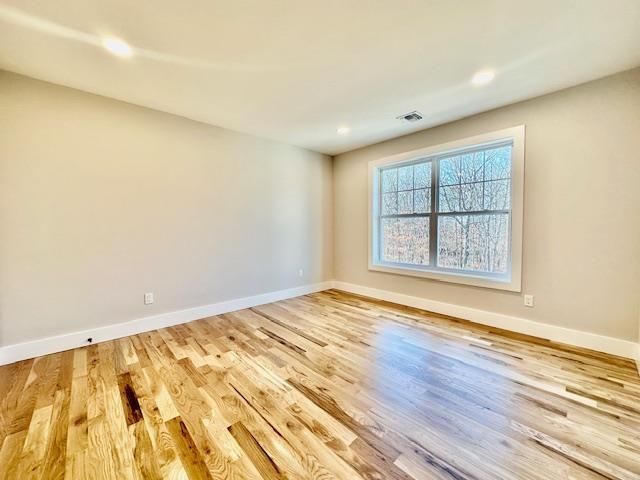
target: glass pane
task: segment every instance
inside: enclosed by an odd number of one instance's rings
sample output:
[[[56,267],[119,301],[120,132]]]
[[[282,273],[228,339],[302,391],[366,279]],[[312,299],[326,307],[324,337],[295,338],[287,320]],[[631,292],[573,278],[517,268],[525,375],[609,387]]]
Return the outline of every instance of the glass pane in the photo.
[[[465,215],[440,217],[438,224],[438,258],[437,262],[439,267],[480,272],[505,273],[508,271],[509,243],[509,214],[493,214],[489,215]]]
[[[431,206],[431,188],[424,189],[414,190],[414,213],[429,213]]]
[[[460,209],[457,211],[475,211],[482,210],[483,206],[483,187],[482,183],[474,183],[470,184],[462,184],[460,187]]]
[[[482,183],[474,183],[472,184],[466,184],[442,187],[440,188],[439,207],[439,211],[444,213],[449,212],[466,212],[483,210],[483,198]]]
[[[383,261],[388,262],[401,263],[415,265],[428,265],[429,261],[429,217],[419,217],[417,218],[402,218],[382,219],[381,231],[382,235],[381,243],[382,247],[381,257]]]
[[[453,185],[461,183],[460,166],[460,161],[459,157],[451,157],[440,160],[439,165],[439,180],[441,186],[446,185]]]
[[[388,169],[382,171],[382,193],[397,191],[397,169]]]
[[[511,154],[512,146],[504,146],[498,148],[487,150],[485,153],[485,180],[502,179],[511,178]]]
[[[479,151],[461,155],[459,164],[460,168],[460,173],[461,183],[481,182],[484,178],[484,151]]]
[[[402,191],[398,193],[398,214],[409,214],[413,213],[413,191]]]
[[[465,183],[479,182],[483,181],[484,175],[484,151],[479,151],[460,155],[443,159],[440,162],[440,185],[451,185]]]
[[[493,181],[489,181],[484,184],[484,208],[488,210],[505,210],[510,209],[510,180],[497,180]]]
[[[398,207],[397,202],[397,193],[386,193],[382,195],[382,209],[381,215],[390,215],[398,213],[397,208]]]
[[[426,188],[431,186],[431,162],[427,162],[414,165],[414,188],[418,189],[422,188]]]
[[[461,194],[459,185],[454,185],[452,186],[441,186],[439,190],[439,202],[438,206],[439,212],[451,212],[460,211],[460,207],[461,203],[460,198]]]
[[[413,189],[413,164],[408,166],[398,168],[398,190],[408,190]]]

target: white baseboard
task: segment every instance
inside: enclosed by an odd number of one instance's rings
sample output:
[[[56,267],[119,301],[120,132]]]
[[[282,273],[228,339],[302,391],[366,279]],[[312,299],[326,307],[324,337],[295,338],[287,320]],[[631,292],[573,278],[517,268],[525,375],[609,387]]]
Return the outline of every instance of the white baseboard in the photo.
[[[81,331],[0,347],[0,366],[22,360],[87,345],[87,339],[92,337],[93,343],[97,343],[183,323],[211,316],[247,308],[324,290],[331,288],[333,282],[327,281],[253,296],[240,298],[202,306],[150,316],[112,325]]]
[[[594,350],[636,360],[640,373],[640,345],[634,342],[548,324],[533,321],[518,317],[501,314],[407,295],[339,281],[333,281],[333,287],[337,289],[378,299],[422,309],[441,314],[468,320],[485,325],[530,335],[554,341]]]

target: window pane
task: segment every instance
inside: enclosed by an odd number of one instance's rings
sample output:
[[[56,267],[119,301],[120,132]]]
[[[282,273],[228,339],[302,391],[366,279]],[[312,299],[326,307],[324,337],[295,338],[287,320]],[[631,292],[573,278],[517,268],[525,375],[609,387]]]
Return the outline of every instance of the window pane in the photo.
[[[413,213],[413,191],[403,191],[398,193],[398,214],[409,214]]]
[[[451,212],[460,211],[460,185],[455,185],[453,186],[441,186],[439,190],[439,204],[438,206],[439,212]]]
[[[431,188],[424,189],[414,190],[414,213],[429,213],[431,206]]]
[[[512,146],[505,146],[485,151],[485,178],[486,180],[511,178],[511,154]]]
[[[484,151],[479,151],[461,155],[460,160],[460,171],[461,183],[479,182],[483,181],[484,169]]]
[[[414,165],[414,188],[418,189],[430,187],[431,185],[431,162],[427,162]]]
[[[419,217],[417,218],[402,218],[382,219],[381,225],[382,241],[382,250],[381,255],[383,261],[416,265],[428,265],[429,261],[429,217]]]
[[[466,184],[450,186],[445,186],[440,188],[439,207],[439,212],[456,212],[475,211],[482,210],[483,206],[483,200],[482,183],[474,183],[472,184]]]
[[[439,165],[439,180],[441,186],[446,185],[453,185],[461,183],[460,166],[460,161],[459,157],[453,157],[440,160]]]
[[[408,166],[398,168],[398,190],[408,190],[413,189],[413,164]]]
[[[510,209],[510,180],[498,180],[494,181],[489,181],[484,184],[484,208],[488,210],[505,210]]]
[[[483,181],[484,169],[484,151],[468,153],[446,158],[440,160],[440,185],[449,185],[465,183],[479,182]]]
[[[509,238],[509,214],[493,214],[489,215],[461,215],[440,217],[438,224],[438,258],[437,262],[439,267],[480,272],[504,273],[508,272]]]
[[[461,202],[459,211],[474,211],[481,210],[483,206],[483,187],[482,183],[473,183],[471,184],[462,184],[460,187],[460,200]]]
[[[397,191],[397,169],[387,169],[382,171],[382,193]]]
[[[386,193],[382,195],[382,210],[381,214],[386,215],[397,214],[397,193]]]

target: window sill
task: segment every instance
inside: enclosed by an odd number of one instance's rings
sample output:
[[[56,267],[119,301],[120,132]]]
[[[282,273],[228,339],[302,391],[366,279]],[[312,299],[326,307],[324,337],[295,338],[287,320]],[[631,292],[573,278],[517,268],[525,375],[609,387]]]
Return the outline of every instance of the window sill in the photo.
[[[450,272],[429,270],[424,268],[412,268],[408,266],[399,266],[384,264],[376,264],[370,262],[368,269],[374,271],[394,274],[399,275],[419,277],[450,283],[517,292],[521,292],[521,284],[520,279],[498,279],[490,278],[463,273]]]

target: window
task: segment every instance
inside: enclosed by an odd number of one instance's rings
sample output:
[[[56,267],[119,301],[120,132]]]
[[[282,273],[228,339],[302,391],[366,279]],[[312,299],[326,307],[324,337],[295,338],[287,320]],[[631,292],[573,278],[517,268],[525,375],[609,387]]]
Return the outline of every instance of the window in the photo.
[[[521,126],[371,162],[370,167],[371,204],[370,269],[388,272],[421,276],[447,281],[516,291],[520,291],[523,174],[524,168],[524,127]]]

